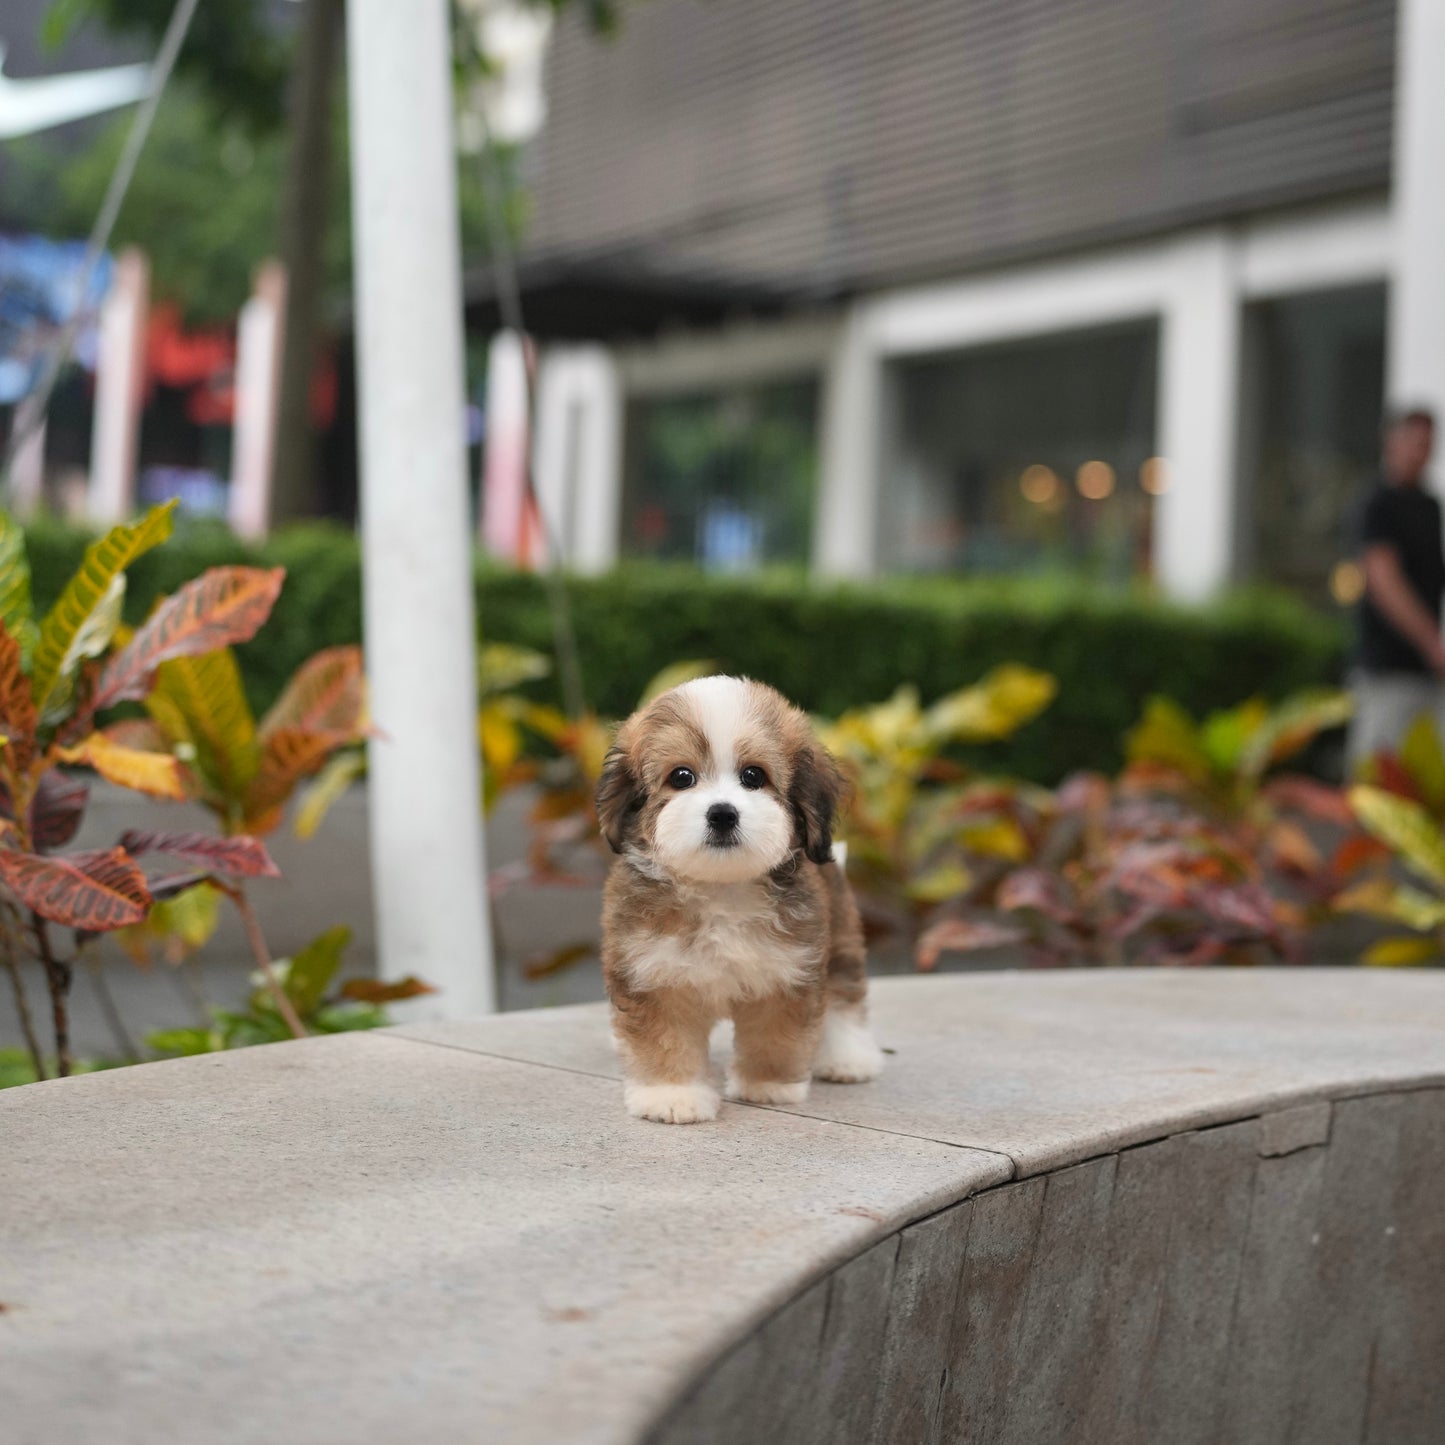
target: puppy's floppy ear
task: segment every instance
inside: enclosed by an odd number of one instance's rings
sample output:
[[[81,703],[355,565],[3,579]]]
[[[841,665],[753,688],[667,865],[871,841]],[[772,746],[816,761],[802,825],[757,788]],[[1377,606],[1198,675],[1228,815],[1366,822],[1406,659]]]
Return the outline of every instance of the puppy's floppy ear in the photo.
[[[601,833],[614,853],[621,853],[628,825],[645,801],[645,793],[633,769],[628,749],[615,743],[606,756],[596,792],[596,807]]]
[[[789,801],[794,817],[795,843],[813,863],[823,864],[831,859],[833,821],[844,787],[842,776],[830,755],[815,742],[809,742],[798,757],[789,790]]]

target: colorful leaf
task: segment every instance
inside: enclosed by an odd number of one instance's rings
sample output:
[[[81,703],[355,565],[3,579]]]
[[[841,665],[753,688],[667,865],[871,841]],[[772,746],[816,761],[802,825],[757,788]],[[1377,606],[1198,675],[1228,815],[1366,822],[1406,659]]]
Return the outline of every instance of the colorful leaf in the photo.
[[[1358,785],[1349,790],[1349,802],[1365,827],[1401,855],[1402,861],[1420,876],[1437,885],[1445,886],[1445,844],[1440,827],[1421,805],[1376,788]]]
[[[281,728],[268,735],[261,751],[260,766],[245,793],[243,821],[248,830],[257,833],[268,833],[277,826],[296,784],[319,770],[340,744],[336,734],[314,733],[292,728]]]
[[[77,746],[56,751],[63,762],[88,766],[108,781],[149,796],[183,801],[189,796],[184,771],[178,758],[170,753],[153,753],[136,750],[117,744],[103,733],[93,733]]]
[[[933,904],[944,902],[966,893],[973,883],[973,875],[964,867],[955,861],[945,861],[908,882],[905,888],[906,897],[915,902]]]
[[[322,650],[307,660],[292,676],[278,699],[262,721],[257,734],[261,743],[280,730],[333,734],[337,742],[359,740],[366,730],[366,694],[361,650],[351,645]]]
[[[21,644],[4,621],[0,619],[0,732],[4,733],[10,746],[15,749],[13,764],[17,772],[28,766],[39,721],[32,694],[30,679],[24,674]]]
[[[1438,814],[1445,808],[1445,753],[1431,717],[1427,714],[1421,714],[1410,727],[1401,743],[1398,755],[1401,765],[1407,770],[1417,787],[1421,799],[1432,812]]]
[[[251,639],[269,616],[285,578],[285,570],[234,566],[211,568],[159,604],[151,616],[103,670],[92,703],[97,710],[124,700],[141,700],[150,689],[159,665],[175,658],[203,654]]]
[[[236,877],[280,877],[279,871],[264,845],[259,839],[242,835],[219,837],[210,834],[184,831],[170,832],[130,830],[121,837],[120,846],[135,857],[150,853],[160,853],[214,873]]]
[[[1211,774],[1211,760],[1202,743],[1199,730],[1186,711],[1170,699],[1156,696],[1148,699],[1142,719],[1125,735],[1125,754],[1129,761],[1161,764],[1178,771],[1195,783],[1204,783]]]
[[[1354,704],[1350,693],[1340,690],[1311,690],[1296,694],[1272,710],[1262,726],[1249,739],[1240,757],[1240,769],[1245,775],[1258,778],[1268,768],[1296,753],[1322,732],[1345,724],[1353,714]]]
[[[52,858],[0,849],[0,881],[22,905],[46,919],[85,933],[101,933],[141,921],[152,901],[142,870],[120,849]]]
[[[485,698],[510,691],[524,684],[547,676],[551,670],[551,663],[545,655],[532,649],[504,643],[485,643],[478,650],[478,698]]]
[[[915,954],[917,966],[921,971],[932,971],[944,952],[964,952],[1017,944],[1027,941],[1029,935],[1026,929],[1018,925],[985,920],[945,919],[928,928],[918,941]]]
[[[213,790],[231,809],[240,810],[242,794],[256,774],[259,762],[255,726],[232,651],[225,648],[199,656],[176,658],[162,664],[157,671],[155,686],[145,701],[149,714],[174,745],[185,745],[193,750],[194,765]]]
[[[47,851],[67,844],[79,828],[89,797],[89,784],[84,778],[69,776],[57,769],[49,768],[40,777],[31,807],[30,831],[37,851]]]
[[[156,899],[144,921],[116,931],[115,939],[136,962],[143,965],[151,962],[153,948],[158,946],[166,963],[175,966],[209,941],[219,924],[221,893],[205,881],[178,890],[168,897],[161,897],[162,889],[152,883],[152,895]]]
[[[38,712],[45,718],[75,667],[84,656],[96,656],[108,642],[119,617],[119,600],[123,595],[123,572],[135,559],[171,535],[174,500],[154,509],[136,523],[116,527],[88,548],[79,567],[41,624],[32,671],[32,690]],[[107,631],[108,612],[115,612]]]

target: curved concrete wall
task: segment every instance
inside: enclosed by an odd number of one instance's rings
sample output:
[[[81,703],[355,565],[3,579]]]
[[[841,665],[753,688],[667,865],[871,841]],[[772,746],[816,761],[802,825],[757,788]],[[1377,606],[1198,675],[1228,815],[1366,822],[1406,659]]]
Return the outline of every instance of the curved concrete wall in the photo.
[[[1181,1445],[1185,1442],[1440,1444],[1445,1426],[1445,1090],[1422,1090],[1306,1106],[1258,1119],[1177,1136],[988,1191],[903,1229],[815,1283],[706,1371],[648,1437],[650,1445],[809,1445],[926,1445],[937,1442]]]
[[[715,1125],[668,1129],[625,1117],[604,1013],[592,1006],[321,1038],[29,1086],[0,1093],[0,1432],[5,1445],[267,1442],[386,1445],[406,1439],[571,1445],[655,1441],[1027,1440],[1032,1441],[1445,1441],[1441,1408],[1445,973],[1275,969],[1000,974],[883,980],[875,989],[876,1028],[893,1055],[883,1080],[864,1087],[820,1086],[795,1109],[727,1105]]]

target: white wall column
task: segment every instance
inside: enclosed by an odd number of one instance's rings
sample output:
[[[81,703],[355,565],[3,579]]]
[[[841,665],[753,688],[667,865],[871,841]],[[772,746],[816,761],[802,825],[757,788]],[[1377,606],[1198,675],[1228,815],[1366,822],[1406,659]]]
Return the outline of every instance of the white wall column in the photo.
[[[228,500],[228,520],[235,533],[246,538],[264,538],[270,526],[286,279],[285,268],[277,261],[268,261],[258,270],[252,294],[240,311],[238,326],[231,479]]]
[[[1393,196],[1396,254],[1390,294],[1387,393],[1393,404],[1425,404],[1445,422],[1445,182],[1445,89],[1440,76],[1445,57],[1445,0],[1399,0],[1397,11],[1397,50]]]
[[[116,258],[111,287],[101,308],[87,511],[91,520],[108,526],[128,519],[134,508],[135,475],[138,451],[140,402],[144,377],[145,337],[148,314],[148,262],[142,251],[130,247]]]
[[[433,1013],[464,1015],[494,1008],[476,737],[475,633],[465,439],[461,294],[448,0],[349,0],[347,33],[351,121],[365,629],[373,714],[380,734],[370,745],[371,846],[380,969],[386,979],[414,972],[443,990],[426,1001]]]
[[[1241,325],[1235,247],[1228,233],[1220,229],[1180,240],[1172,258],[1172,276],[1161,319],[1159,426],[1160,451],[1168,466],[1168,491],[1158,499],[1155,515],[1154,564],[1158,579],[1168,593],[1185,600],[1203,599],[1230,581],[1234,549],[1237,424]]]
[[[819,575],[846,578],[868,578],[877,567],[877,522],[880,491],[883,359],[868,331],[866,313],[857,306],[851,308],[829,351],[823,377],[819,485],[815,516],[813,570]]]
[[[529,526],[526,481],[527,453],[531,444],[525,345],[524,337],[513,331],[501,331],[492,338],[488,351],[485,415],[485,437],[481,462],[480,538],[491,557],[520,565],[536,560],[528,555],[533,544]]]
[[[539,370],[535,446],[535,473],[539,497],[547,522],[548,541],[557,548],[563,565],[588,573],[604,572],[616,562],[619,540],[623,429],[623,401],[617,368],[611,354],[601,346],[556,347],[544,352]]]

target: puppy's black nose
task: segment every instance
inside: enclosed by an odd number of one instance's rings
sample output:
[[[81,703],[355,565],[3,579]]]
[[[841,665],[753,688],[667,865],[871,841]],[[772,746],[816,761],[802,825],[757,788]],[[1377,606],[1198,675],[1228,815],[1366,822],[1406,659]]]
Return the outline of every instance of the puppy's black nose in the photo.
[[[719,802],[710,806],[705,816],[710,829],[718,833],[729,833],[735,829],[739,821],[739,813],[733,805]]]

